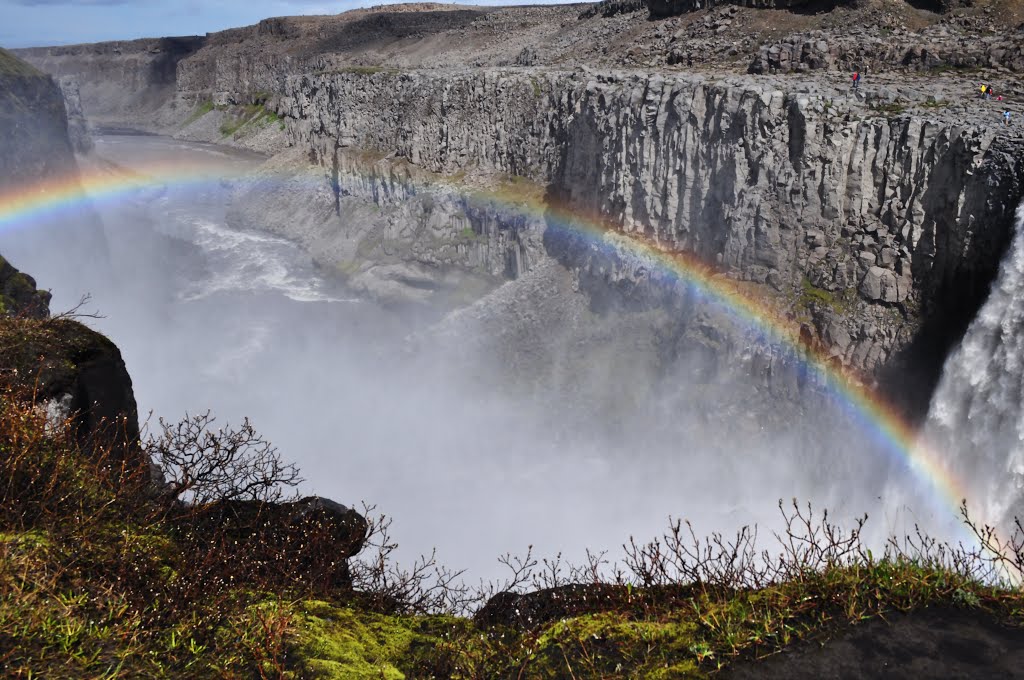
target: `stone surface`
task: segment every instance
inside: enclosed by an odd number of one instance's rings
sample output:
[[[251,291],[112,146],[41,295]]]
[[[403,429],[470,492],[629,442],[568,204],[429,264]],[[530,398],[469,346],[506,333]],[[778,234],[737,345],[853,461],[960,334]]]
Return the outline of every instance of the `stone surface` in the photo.
[[[0,314],[5,314],[13,316],[25,315],[31,317],[40,318],[48,316],[50,296],[49,292],[37,290],[35,281],[32,277],[20,272],[8,263],[4,258],[0,255]]]
[[[851,341],[841,361],[870,373],[912,339],[921,317],[891,313],[883,306],[912,300],[925,315],[956,300],[978,300],[995,270],[1019,194],[1018,152],[988,128],[937,122],[922,117],[873,115],[859,104],[791,91],[792,84],[765,78],[736,77],[718,81],[698,76],[563,72],[523,73],[487,70],[455,73],[355,74],[343,73],[288,78],[280,105],[297,148],[305,148],[324,167],[337,167],[336,156],[348,149],[366,149],[439,174],[466,172],[521,174],[546,187],[547,198],[585,223],[591,214],[625,234],[655,242],[667,250],[692,253],[733,279],[766,282],[778,296],[797,298],[804,281],[825,291],[856,293],[842,312]],[[628,279],[630,266],[584,250],[559,258],[564,265]],[[861,337],[855,332],[867,317],[884,329],[883,337]]]
[[[355,510],[326,498],[313,496],[290,502],[266,503],[255,501],[224,501],[191,508],[184,514],[182,528],[190,531],[199,530],[200,538],[213,532],[221,532],[225,540],[233,541],[241,546],[235,557],[248,561],[241,567],[256,573],[263,569],[273,570],[282,569],[300,570],[304,578],[314,578],[318,588],[345,588],[351,585],[347,560],[360,551],[367,537],[368,525],[366,519]]]
[[[94,145],[90,129],[82,108],[79,86],[77,80],[71,77],[61,77],[58,82],[65,103],[65,107],[68,123],[68,135],[73,149],[76,153],[83,154],[93,151]]]

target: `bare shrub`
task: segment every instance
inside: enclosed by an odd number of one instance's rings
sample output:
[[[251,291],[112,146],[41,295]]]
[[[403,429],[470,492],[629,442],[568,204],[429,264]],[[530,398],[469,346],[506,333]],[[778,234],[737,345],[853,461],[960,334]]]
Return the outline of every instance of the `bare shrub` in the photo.
[[[401,566],[393,557],[398,546],[390,536],[391,518],[377,513],[375,506],[364,504],[362,514],[367,520],[369,527],[364,549],[350,564],[353,587],[362,594],[365,602],[376,609],[392,613],[463,613],[480,601],[480,595],[461,580],[464,571],[453,571],[438,563],[435,550],[428,556],[421,556],[408,567]]]
[[[186,417],[175,423],[159,419],[160,435],[148,439],[144,447],[165,478],[164,494],[172,500],[183,501],[195,506],[214,502],[235,501],[277,502],[283,499],[284,488],[294,487],[302,481],[296,466],[283,462],[276,448],[257,434],[247,418],[237,430],[226,427],[213,429],[215,418],[207,413]]]

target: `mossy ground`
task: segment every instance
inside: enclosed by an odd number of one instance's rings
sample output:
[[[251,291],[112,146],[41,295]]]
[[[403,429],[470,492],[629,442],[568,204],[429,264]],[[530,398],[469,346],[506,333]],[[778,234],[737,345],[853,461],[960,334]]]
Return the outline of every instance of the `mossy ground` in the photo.
[[[40,71],[26,62],[19,59],[5,49],[0,48],[0,75],[4,76],[27,77],[48,77],[44,73]]]
[[[878,559],[854,541],[820,533],[812,552],[794,552],[772,562],[771,575],[754,586],[740,587],[726,553],[708,558],[696,580],[673,576],[641,586],[661,570],[642,567],[629,579],[602,585],[583,610],[556,611],[527,624],[486,624],[458,614],[394,613],[403,610],[351,591],[329,591],[315,597],[305,589],[225,578],[213,562],[202,572],[177,531],[154,510],[143,488],[96,459],[96,448],[86,457],[64,425],[51,423],[44,410],[5,373],[8,381],[0,395],[0,625],[0,673],[6,677],[115,678],[239,677],[352,679],[445,678],[703,678],[739,660],[748,663],[806,639],[823,640],[858,622],[936,606],[978,612],[1012,625],[1024,625],[1024,592],[992,578],[975,554],[943,553],[927,542],[918,550],[888,552]],[[10,342],[32,348],[29,354],[77,351],[59,344],[69,322],[2,318],[0,326],[0,359],[6,367],[29,359]],[[748,564],[740,579],[763,572]]]

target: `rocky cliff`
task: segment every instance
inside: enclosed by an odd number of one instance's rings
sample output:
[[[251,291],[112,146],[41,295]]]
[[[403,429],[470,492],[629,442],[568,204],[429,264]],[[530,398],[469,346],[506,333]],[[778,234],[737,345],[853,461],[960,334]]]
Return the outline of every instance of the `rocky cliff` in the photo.
[[[937,316],[956,327],[985,293],[1005,244],[1020,191],[1020,149],[1014,140],[988,125],[963,125],[926,111],[891,110],[829,88],[802,88],[792,81],[766,78],[501,70],[469,72],[337,73],[288,78],[280,105],[294,143],[338,176],[338,195],[356,193],[377,201],[382,192],[350,186],[374,182],[373,175],[339,161],[355,150],[371,150],[445,177],[463,173],[521,176],[544,187],[548,196],[588,220],[596,217],[618,230],[668,250],[693,253],[731,278],[749,282],[785,308],[842,362],[871,374],[916,340],[923,323]],[[585,250],[560,253],[565,265],[601,273],[607,280],[646,278],[645,264],[606,260]]]
[[[387,300],[465,302],[551,255],[572,271],[585,291],[630,289],[632,302],[653,308],[667,303],[651,265],[626,256],[629,243],[599,251],[552,234],[537,208],[548,204],[670,252],[689,252],[788,316],[806,340],[871,381],[919,373],[926,395],[943,356],[983,299],[1011,230],[1012,210],[1020,197],[1021,127],[1001,125],[995,107],[972,97],[975,75],[956,68],[1016,64],[1017,37],[999,33],[990,15],[960,11],[928,17],[900,3],[843,5],[811,20],[775,9],[729,6],[651,22],[633,12],[571,12],[556,8],[406,8],[362,10],[337,16],[273,19],[178,46],[174,96],[164,93],[180,114],[217,116],[226,142],[239,135],[229,116],[235,105],[262,106],[290,147],[239,193],[232,219],[295,238],[357,289]],[[123,45],[33,52],[35,63],[103,74],[102,62]],[[811,73],[845,68],[862,59],[871,63],[862,92],[850,92],[845,78]],[[711,73],[681,72],[680,64],[717,64]],[[1006,38],[1000,53],[996,39],[970,40],[984,29]],[[1014,81],[994,72],[997,88],[1012,95]],[[774,35],[759,32],[769,18],[782,26]],[[615,65],[659,65],[657,69],[613,70]],[[850,48],[851,23],[865,40]]]
[[[48,75],[0,49],[0,126],[5,132],[0,139],[0,193],[45,177],[64,176],[78,172],[68,134],[68,125],[62,92]]]
[[[201,37],[179,37],[15,50],[18,56],[55,77],[73,79],[80,85],[82,110],[91,121],[103,126],[153,129],[181,117],[175,111],[176,75],[178,62],[201,47],[205,39]]]

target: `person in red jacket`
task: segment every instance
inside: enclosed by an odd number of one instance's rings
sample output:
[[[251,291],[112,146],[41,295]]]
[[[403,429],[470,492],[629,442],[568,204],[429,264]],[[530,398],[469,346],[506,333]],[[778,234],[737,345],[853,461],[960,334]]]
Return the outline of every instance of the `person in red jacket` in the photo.
[[[852,81],[853,89],[855,90],[859,88],[859,84],[860,82],[861,76],[859,71],[855,71],[852,76]]]

